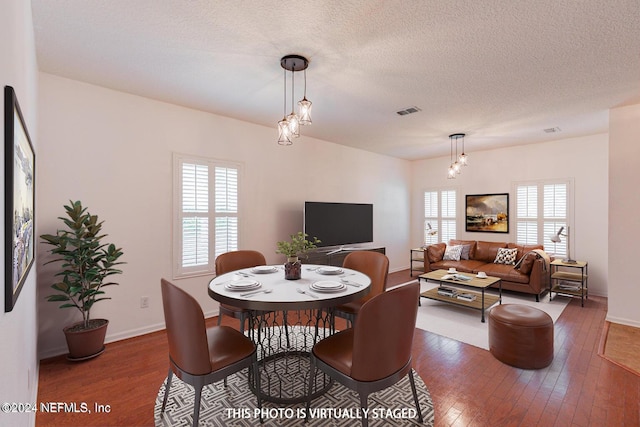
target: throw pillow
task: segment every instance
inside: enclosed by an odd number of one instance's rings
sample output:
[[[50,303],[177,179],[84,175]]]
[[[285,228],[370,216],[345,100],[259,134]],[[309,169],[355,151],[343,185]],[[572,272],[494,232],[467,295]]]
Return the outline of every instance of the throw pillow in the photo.
[[[427,250],[427,258],[429,263],[433,263],[437,262],[442,261],[446,248],[446,243],[438,243],[434,244],[428,246],[426,252]]]
[[[469,260],[470,258],[470,253],[471,245],[463,245],[462,248],[460,259],[463,260]]]
[[[461,245],[455,245],[453,246],[447,246],[443,259],[444,260],[446,260],[459,261],[461,256],[463,246]]]
[[[517,248],[510,249],[506,248],[499,248],[496,257],[494,261],[495,264],[499,264],[514,265],[516,260],[517,252]]]

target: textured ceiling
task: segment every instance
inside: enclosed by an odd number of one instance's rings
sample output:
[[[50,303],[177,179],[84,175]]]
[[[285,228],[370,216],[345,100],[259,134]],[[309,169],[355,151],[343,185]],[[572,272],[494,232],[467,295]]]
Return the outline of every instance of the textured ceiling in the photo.
[[[539,0],[531,1],[391,0],[323,1],[237,0],[32,0],[38,63],[41,71],[274,128],[273,145],[277,138],[276,123],[283,116],[283,72],[279,63],[282,56],[296,52],[310,59],[307,75],[307,96],[313,103],[313,125],[302,128],[302,136],[293,143],[304,143],[305,135],[405,159],[417,159],[449,154],[448,134],[466,132],[466,151],[560,139],[607,131],[609,107],[640,102],[640,0]],[[395,112],[416,105],[422,111],[401,117]],[[301,73],[296,73],[296,89],[302,89]],[[542,129],[560,127],[561,133],[545,133]]]

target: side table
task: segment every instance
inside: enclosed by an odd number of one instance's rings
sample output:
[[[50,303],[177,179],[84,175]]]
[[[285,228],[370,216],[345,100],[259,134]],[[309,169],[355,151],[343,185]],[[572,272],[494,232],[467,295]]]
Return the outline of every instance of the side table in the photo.
[[[588,262],[584,261],[577,261],[574,263],[567,263],[560,260],[555,260],[550,263],[550,268],[549,297],[551,302],[553,293],[571,296],[579,296],[581,299],[581,306],[584,307],[584,299],[588,299]],[[568,270],[573,268],[573,272]]]
[[[416,271],[424,273],[424,248],[414,248],[410,250],[410,274],[413,278],[413,272]],[[418,267],[414,268],[414,263],[418,263]]]

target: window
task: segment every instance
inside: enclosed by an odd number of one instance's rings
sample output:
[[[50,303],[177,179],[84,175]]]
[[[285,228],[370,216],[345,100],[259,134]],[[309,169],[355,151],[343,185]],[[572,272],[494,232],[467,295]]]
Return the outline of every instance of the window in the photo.
[[[567,255],[567,243],[564,237],[560,243],[552,243],[548,236],[557,233],[560,227],[566,227],[570,224],[571,200],[570,194],[573,186],[572,180],[564,180],[560,181],[551,181],[516,184],[516,206],[517,244],[543,244],[546,251],[562,257]]]
[[[426,191],[424,194],[424,212],[425,216],[424,227],[424,241],[425,245],[441,242],[449,242],[449,240],[456,238],[456,190],[437,190],[435,191]]]
[[[175,154],[174,159],[174,278],[214,273],[214,262],[216,257],[222,253],[238,249],[239,222],[239,211],[238,200],[240,165],[216,160],[191,157]]]

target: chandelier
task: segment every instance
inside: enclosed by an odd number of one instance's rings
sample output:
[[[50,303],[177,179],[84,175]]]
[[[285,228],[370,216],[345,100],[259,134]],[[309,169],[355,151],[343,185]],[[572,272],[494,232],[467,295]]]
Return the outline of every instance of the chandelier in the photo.
[[[278,144],[283,145],[292,145],[293,139],[300,136],[300,126],[312,124],[311,115],[311,111],[312,103],[306,97],[306,72],[309,62],[305,57],[298,55],[287,55],[281,58],[280,64],[284,71],[284,115],[282,120],[278,122],[278,129],[279,135],[278,140]],[[304,71],[304,94],[302,100],[298,101],[298,113],[294,112],[295,80],[294,73],[300,71]],[[287,71],[291,71],[291,112],[287,115]]]
[[[456,133],[449,135],[450,145],[450,164],[447,175],[448,179],[455,179],[457,174],[460,174],[463,166],[467,166],[468,162],[468,157],[464,151],[464,141],[465,133]],[[462,154],[458,155],[458,140],[462,138],[462,148],[461,153]],[[454,145],[455,147],[455,158],[454,155]]]

